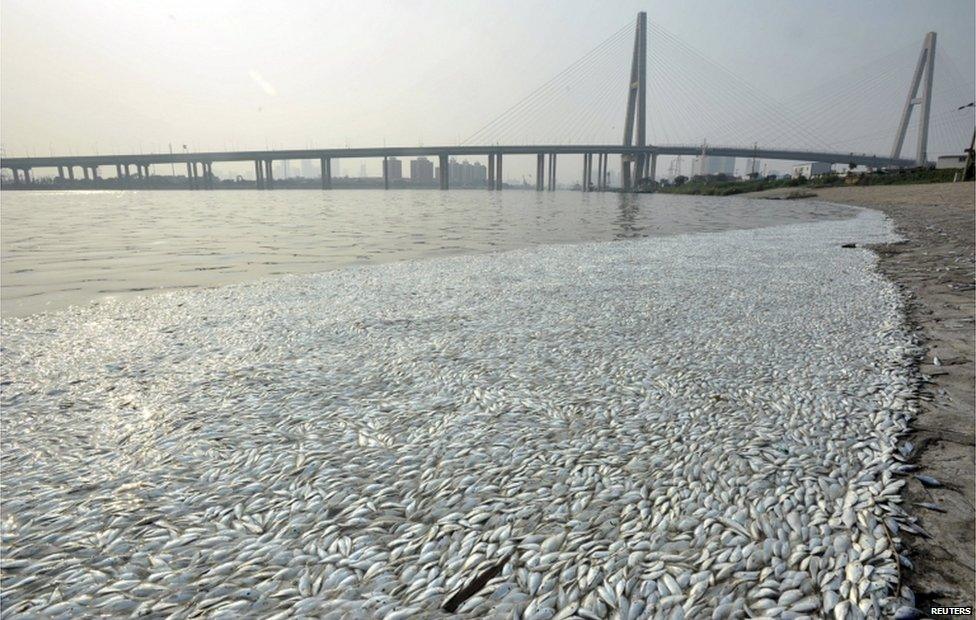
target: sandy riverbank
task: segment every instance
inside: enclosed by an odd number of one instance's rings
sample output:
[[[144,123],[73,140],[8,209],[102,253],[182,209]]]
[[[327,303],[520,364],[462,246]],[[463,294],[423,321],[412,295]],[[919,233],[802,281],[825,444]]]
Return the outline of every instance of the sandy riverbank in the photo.
[[[972,182],[905,186],[838,187],[812,190],[820,200],[864,206],[882,211],[892,218],[906,242],[877,246],[880,270],[904,288],[910,296],[910,318],[918,327],[927,352],[921,370],[929,381],[920,414],[913,425],[916,460],[922,473],[936,477],[944,486],[927,490],[914,478],[906,489],[906,508],[918,517],[933,539],[909,539],[910,556],[915,565],[909,584],[918,597],[920,608],[929,602],[966,605],[972,604],[976,578],[974,572],[974,364],[974,186]],[[918,503],[935,503],[946,510],[942,513],[914,506]],[[792,188],[754,194],[769,197],[786,196]]]

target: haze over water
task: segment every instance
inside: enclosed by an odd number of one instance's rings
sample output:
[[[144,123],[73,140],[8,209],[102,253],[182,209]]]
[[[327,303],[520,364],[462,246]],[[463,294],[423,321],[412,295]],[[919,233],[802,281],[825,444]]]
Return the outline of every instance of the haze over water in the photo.
[[[852,211],[840,206],[794,202],[685,196],[513,191],[430,191],[132,192],[29,192],[5,194],[2,215],[2,315],[21,316],[112,297],[189,287],[207,287],[289,274],[325,271],[351,264],[390,262],[456,254],[482,253],[544,244],[595,241],[768,226],[797,221],[846,217]]]

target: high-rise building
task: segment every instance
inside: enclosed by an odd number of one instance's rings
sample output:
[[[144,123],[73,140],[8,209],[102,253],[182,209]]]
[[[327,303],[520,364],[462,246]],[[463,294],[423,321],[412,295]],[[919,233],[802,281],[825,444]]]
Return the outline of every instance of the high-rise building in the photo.
[[[402,163],[397,157],[391,157],[386,159],[387,173],[387,178],[390,180],[398,180],[402,179]]]
[[[466,160],[462,162],[452,159],[449,165],[449,170],[450,174],[449,181],[452,185],[460,187],[477,187],[485,185],[487,176],[487,170],[485,166],[479,162],[470,163]]]
[[[419,183],[432,183],[435,179],[433,162],[424,157],[420,157],[410,161],[410,176],[412,182]]]
[[[733,176],[735,172],[735,157],[710,156],[711,155],[696,156],[692,163],[692,176],[704,176],[722,174],[729,176]]]

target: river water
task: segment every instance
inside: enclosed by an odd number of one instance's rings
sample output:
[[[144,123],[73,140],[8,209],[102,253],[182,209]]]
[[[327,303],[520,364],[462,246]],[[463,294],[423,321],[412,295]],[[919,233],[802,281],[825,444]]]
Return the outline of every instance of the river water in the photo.
[[[108,298],[184,288],[209,287],[288,274],[325,271],[353,264],[382,263],[458,254],[474,254],[547,244],[598,241],[771,226],[785,223],[849,217],[852,209],[819,203],[668,195],[516,191],[334,191],[90,192],[5,192],[0,211],[0,248],[2,252],[1,315],[22,316]]]

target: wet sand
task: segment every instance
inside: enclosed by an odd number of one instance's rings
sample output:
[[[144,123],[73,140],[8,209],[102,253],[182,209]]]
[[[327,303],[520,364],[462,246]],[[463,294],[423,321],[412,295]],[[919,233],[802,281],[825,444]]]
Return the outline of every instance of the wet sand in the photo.
[[[926,379],[920,415],[913,425],[914,460],[920,467],[919,472],[941,481],[941,488],[925,488],[914,477],[905,489],[905,505],[933,538],[909,537],[906,543],[914,566],[907,583],[915,593],[921,610],[931,604],[972,605],[975,587],[974,562],[974,407],[974,237],[976,217],[973,182],[904,186],[843,187],[812,190],[818,199],[879,209],[893,219],[905,242],[876,246],[880,270],[904,289],[909,300],[909,318],[919,329],[919,336],[926,352],[920,369]],[[933,503],[944,509],[943,513],[916,506],[920,503]],[[752,196],[780,197],[789,191],[775,190]]]

